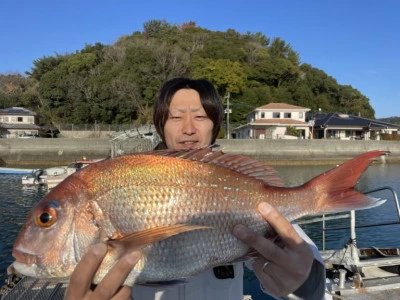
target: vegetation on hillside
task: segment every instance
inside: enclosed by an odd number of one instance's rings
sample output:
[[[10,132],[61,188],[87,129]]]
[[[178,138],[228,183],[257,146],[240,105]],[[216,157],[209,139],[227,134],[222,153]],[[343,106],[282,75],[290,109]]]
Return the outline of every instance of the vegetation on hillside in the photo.
[[[163,20],[151,20],[144,24],[143,31],[120,37],[116,43],[111,45],[96,44],[87,46],[75,53],[59,54],[38,58],[33,63],[33,69],[24,76],[20,74],[0,74],[0,102],[2,107],[23,106],[38,113],[43,124],[72,123],[78,124],[91,123],[106,123],[110,124],[131,123],[145,124],[151,122],[151,111],[158,89],[165,80],[177,76],[187,76],[195,78],[208,78],[215,86],[225,102],[226,96],[230,92],[231,123],[244,123],[246,114],[255,108],[273,102],[281,102],[311,108],[311,111],[334,111],[353,114],[360,114],[365,117],[374,118],[374,110],[371,106],[368,98],[349,85],[341,85],[333,78],[323,71],[301,62],[299,54],[286,42],[280,38],[269,38],[262,32],[241,34],[232,29],[222,32],[198,27],[193,21],[179,25],[171,24]]]
[[[394,124],[399,124],[400,126],[400,117],[396,117],[392,116],[394,117],[385,118],[381,118],[379,119],[380,121],[389,123]]]

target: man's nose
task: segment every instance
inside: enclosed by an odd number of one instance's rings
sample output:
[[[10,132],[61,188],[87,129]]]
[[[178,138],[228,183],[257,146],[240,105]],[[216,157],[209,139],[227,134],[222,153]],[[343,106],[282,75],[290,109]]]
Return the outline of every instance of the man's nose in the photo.
[[[196,131],[196,129],[193,120],[190,118],[185,118],[183,125],[183,133],[186,134],[190,135],[195,133]]]

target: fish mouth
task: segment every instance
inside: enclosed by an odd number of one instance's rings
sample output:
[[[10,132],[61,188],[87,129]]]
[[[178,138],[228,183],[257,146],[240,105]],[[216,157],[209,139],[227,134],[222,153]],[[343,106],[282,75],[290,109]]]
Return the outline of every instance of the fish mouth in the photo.
[[[19,249],[13,249],[12,254],[12,255],[16,260],[17,262],[30,266],[34,264],[36,264],[37,260],[37,255],[36,255],[25,250]]]
[[[37,267],[35,264],[29,266],[23,263],[16,261],[8,268],[8,270],[6,271],[11,272],[14,274],[27,276],[36,278],[38,274]]]

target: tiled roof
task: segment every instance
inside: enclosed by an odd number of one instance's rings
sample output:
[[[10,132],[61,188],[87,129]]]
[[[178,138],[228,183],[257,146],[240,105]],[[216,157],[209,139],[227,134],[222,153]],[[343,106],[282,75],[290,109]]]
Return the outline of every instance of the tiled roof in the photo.
[[[254,121],[253,121],[249,124],[254,125],[252,124],[259,125],[269,125],[273,124],[290,125],[309,125],[307,124],[309,123],[291,119],[259,119]]]
[[[383,128],[400,128],[400,125],[393,124],[376,120],[369,119],[351,115],[336,113],[329,113],[325,114],[321,114],[315,115],[315,123],[314,127],[331,127],[336,126],[357,127]]]
[[[9,107],[11,108],[0,109],[0,115],[30,115],[35,116],[36,114],[36,113],[22,107]]]
[[[297,106],[289,104],[283,103],[270,103],[257,108],[255,109],[258,110],[263,109],[274,110],[310,110],[309,108]]]

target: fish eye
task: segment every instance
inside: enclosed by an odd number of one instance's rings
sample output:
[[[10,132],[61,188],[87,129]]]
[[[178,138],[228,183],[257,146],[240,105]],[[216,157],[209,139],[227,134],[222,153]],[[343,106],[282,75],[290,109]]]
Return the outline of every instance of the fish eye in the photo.
[[[44,208],[44,209],[37,214],[36,218],[36,222],[40,227],[44,227],[46,228],[52,226],[57,220],[57,210],[58,204],[50,203]]]

